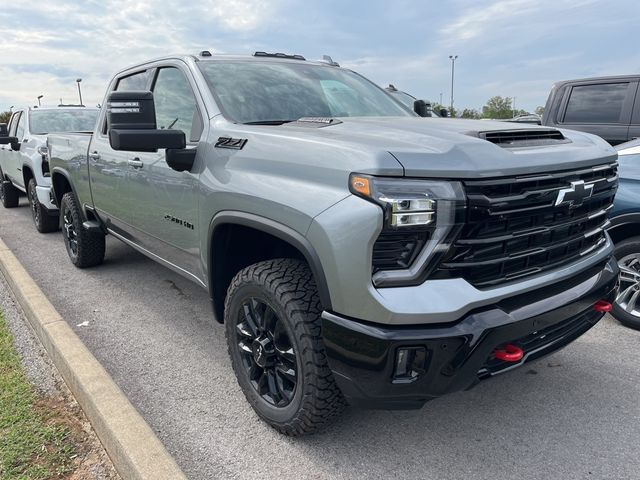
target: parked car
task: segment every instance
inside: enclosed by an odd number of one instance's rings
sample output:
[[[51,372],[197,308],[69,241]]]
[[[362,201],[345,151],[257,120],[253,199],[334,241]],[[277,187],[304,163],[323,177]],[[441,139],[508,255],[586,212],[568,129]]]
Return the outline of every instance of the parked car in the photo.
[[[640,329],[640,140],[635,140],[617,146],[619,157],[619,172],[620,182],[611,217],[611,226],[608,231],[615,244],[615,255],[621,270],[620,279],[620,291],[615,303],[612,314],[622,323],[633,328]]]
[[[102,263],[107,233],[209,290],[215,318],[224,321],[231,364],[245,396],[258,415],[283,434],[300,435],[314,431],[341,411],[345,403],[372,408],[420,408],[427,400],[466,388],[562,348],[594,326],[613,302],[619,273],[604,226],[617,186],[615,150],[600,138],[585,133],[496,122],[433,118],[426,122],[391,98],[384,90],[348,69],[295,56],[258,52],[253,56],[199,55],[171,56],[139,64],[117,73],[112,79],[93,135],[49,134],[54,197],[61,210],[64,243],[72,263],[81,269]]]
[[[419,115],[425,117],[446,117],[447,113],[446,109],[442,109],[439,113],[434,111],[430,102],[422,100],[420,100],[406,92],[398,90],[393,84],[389,84],[385,89],[391,96]],[[424,106],[421,105],[416,108],[416,102],[423,102]]]
[[[637,94],[640,75],[629,75],[627,76],[603,77],[564,81],[554,84],[547,100],[542,121],[542,125],[565,128],[587,132],[598,135],[614,146],[640,136],[640,95]]]
[[[506,121],[516,123],[522,123],[539,125],[542,123],[540,115],[534,114],[524,114],[513,118],[505,120]]]
[[[59,226],[58,209],[52,201],[51,192],[51,183],[48,159],[47,134],[61,132],[92,131],[97,118],[98,110],[84,107],[44,108],[20,108],[12,114],[8,128],[0,129],[0,198],[5,209],[18,206],[20,194],[26,193],[28,198],[35,226],[39,232],[44,233],[57,230]]]

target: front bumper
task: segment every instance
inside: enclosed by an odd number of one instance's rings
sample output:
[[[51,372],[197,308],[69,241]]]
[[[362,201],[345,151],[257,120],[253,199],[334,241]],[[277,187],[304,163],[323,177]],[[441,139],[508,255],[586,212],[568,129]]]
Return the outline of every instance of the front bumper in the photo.
[[[44,206],[47,211],[53,212],[57,213],[58,208],[53,202],[52,190],[50,186],[36,186],[36,193],[39,201],[42,206]]]
[[[481,380],[504,372],[558,350],[579,337],[599,321],[603,314],[593,310],[594,303],[601,298],[613,302],[618,282],[618,266],[612,258],[559,284],[535,290],[501,301],[490,307],[476,310],[453,324],[391,327],[345,318],[326,311],[322,315],[322,330],[329,364],[338,385],[347,399],[354,405],[371,408],[420,408],[426,401],[445,394],[470,388]],[[415,347],[425,351],[423,367],[414,379],[394,378],[398,349]],[[496,347],[512,342],[524,350],[524,357],[518,362],[510,363],[495,359],[492,354]]]

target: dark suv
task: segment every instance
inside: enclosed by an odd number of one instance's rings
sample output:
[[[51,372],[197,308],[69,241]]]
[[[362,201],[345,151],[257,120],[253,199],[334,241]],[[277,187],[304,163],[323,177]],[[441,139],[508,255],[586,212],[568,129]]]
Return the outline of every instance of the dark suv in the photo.
[[[615,255],[621,270],[620,281],[620,292],[613,307],[612,315],[622,323],[633,328],[640,329],[640,139],[616,146],[619,154],[619,188],[611,215],[611,225],[608,231],[615,244]]]
[[[601,137],[613,145],[619,144],[635,138],[640,137],[640,98],[637,94],[640,75],[630,75],[627,76],[603,77],[564,81],[554,84],[547,100],[542,121],[543,125],[572,129],[595,134]]]

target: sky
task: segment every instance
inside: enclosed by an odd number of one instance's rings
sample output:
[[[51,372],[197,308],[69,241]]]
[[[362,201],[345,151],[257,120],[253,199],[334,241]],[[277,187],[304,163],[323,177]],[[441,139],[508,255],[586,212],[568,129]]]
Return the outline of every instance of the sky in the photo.
[[[376,0],[360,1],[338,0],[307,1],[287,0],[211,0],[170,2],[154,0],[57,0],[53,2],[22,0],[3,4],[0,13],[0,112],[17,105],[36,104],[38,95],[44,95],[43,104],[72,103],[78,101],[76,79],[80,77],[84,103],[91,106],[101,102],[110,77],[120,69],[155,57],[175,53],[196,53],[205,49],[218,53],[250,54],[257,50],[300,54],[311,60],[327,54],[342,65],[355,70],[382,86],[391,83],[417,97],[436,102],[451,103],[451,55],[458,55],[455,65],[454,107],[479,109],[494,95],[515,97],[516,108],[531,111],[544,104],[552,84],[558,80],[604,75],[640,73],[640,51],[637,47],[640,24],[640,5],[634,0],[488,0],[482,1],[460,0]]]

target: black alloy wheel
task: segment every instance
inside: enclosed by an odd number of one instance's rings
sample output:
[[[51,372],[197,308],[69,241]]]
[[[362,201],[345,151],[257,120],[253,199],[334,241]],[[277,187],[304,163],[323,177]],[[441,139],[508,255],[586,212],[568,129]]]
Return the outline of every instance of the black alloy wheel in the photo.
[[[275,407],[284,407],[292,401],[295,393],[297,382],[297,363],[296,354],[291,341],[284,325],[272,308],[264,300],[250,296],[242,303],[236,328],[238,333],[238,346],[241,353],[243,365],[253,387],[260,396]]]

